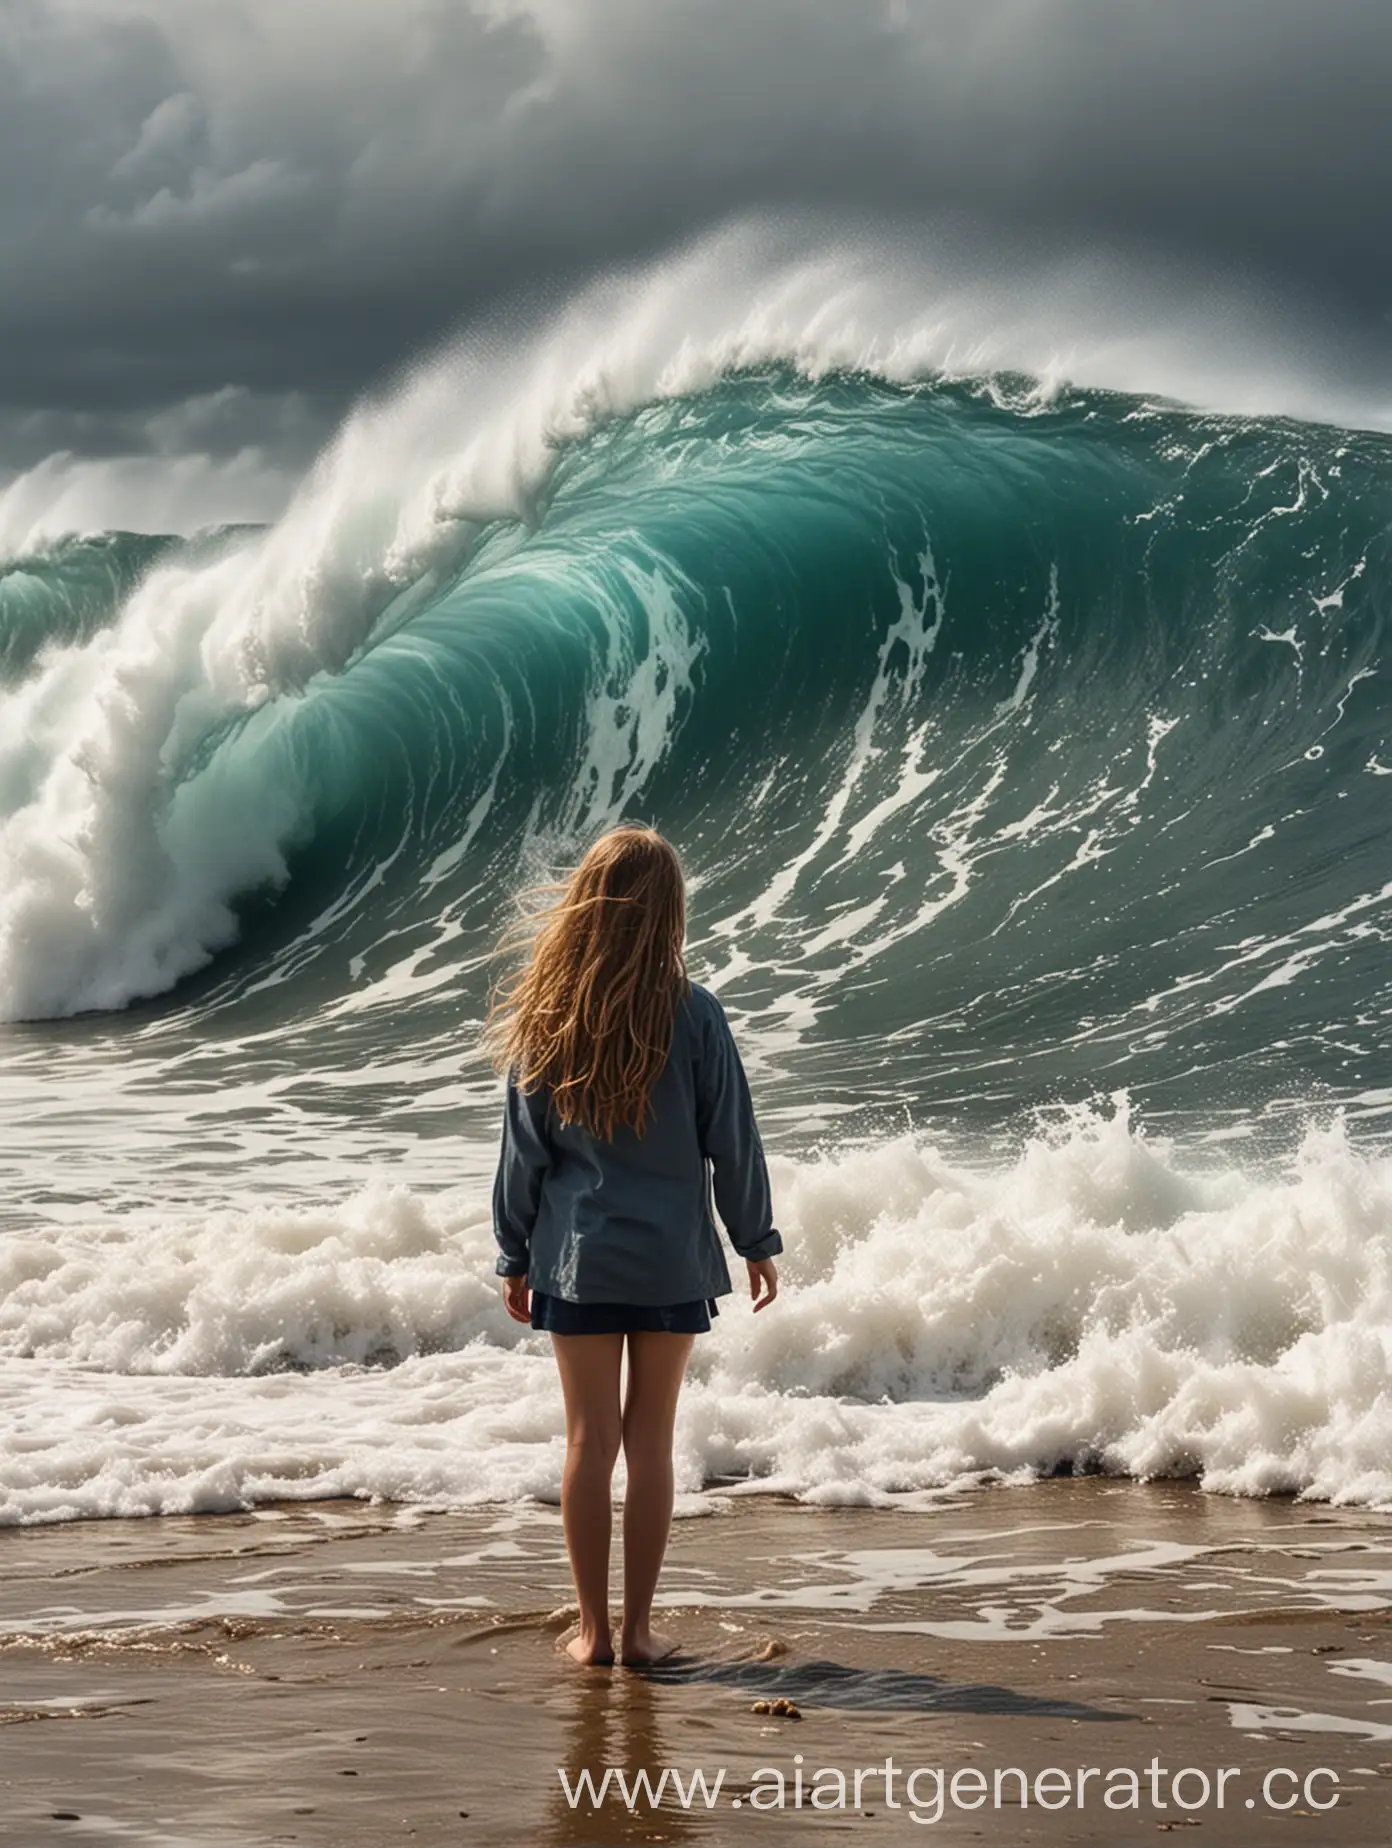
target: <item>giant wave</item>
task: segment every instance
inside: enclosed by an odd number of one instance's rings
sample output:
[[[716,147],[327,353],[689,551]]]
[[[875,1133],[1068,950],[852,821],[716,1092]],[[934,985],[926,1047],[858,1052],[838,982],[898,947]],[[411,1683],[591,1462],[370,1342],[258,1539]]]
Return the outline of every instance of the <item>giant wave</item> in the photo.
[[[1248,1107],[1286,1096],[1384,1107],[1387,980],[1385,592],[1392,457],[1385,439],[1076,392],[1043,404],[994,384],[801,378],[786,369],[739,376],[605,421],[560,448],[528,517],[437,521],[435,564],[387,565],[397,509],[354,509],[332,554],[285,576],[286,529],[227,538],[214,558],[108,536],[9,568],[0,589],[12,639],[44,588],[54,609],[52,643],[12,673],[0,746],[0,998],[12,1020],[118,1008],[214,965],[189,1005],[275,989],[278,1008],[336,989],[370,1003],[375,975],[412,957],[412,980],[391,985],[393,1015],[480,1002],[479,958],[519,873],[626,813],[656,817],[684,844],[696,879],[696,954],[811,1082],[834,1093],[1023,1101],[1125,1082],[1136,1096]],[[114,585],[144,572],[91,633],[94,558]]]

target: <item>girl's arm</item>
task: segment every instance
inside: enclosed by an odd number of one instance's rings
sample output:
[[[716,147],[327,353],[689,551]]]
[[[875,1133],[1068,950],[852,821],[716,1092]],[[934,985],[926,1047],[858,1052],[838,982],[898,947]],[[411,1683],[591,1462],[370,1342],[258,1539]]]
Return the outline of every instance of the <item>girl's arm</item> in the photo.
[[[736,1253],[754,1265],[783,1252],[781,1236],[774,1226],[768,1173],[746,1075],[725,1015],[712,996],[713,1009],[707,1025],[697,1087],[698,1130],[701,1148],[712,1163],[715,1202]]]
[[[551,1159],[545,1135],[545,1103],[538,1095],[524,1095],[509,1075],[500,1158],[493,1193],[493,1227],[500,1253],[494,1269],[502,1277],[524,1277],[528,1271],[530,1243],[538,1212],[543,1181]]]

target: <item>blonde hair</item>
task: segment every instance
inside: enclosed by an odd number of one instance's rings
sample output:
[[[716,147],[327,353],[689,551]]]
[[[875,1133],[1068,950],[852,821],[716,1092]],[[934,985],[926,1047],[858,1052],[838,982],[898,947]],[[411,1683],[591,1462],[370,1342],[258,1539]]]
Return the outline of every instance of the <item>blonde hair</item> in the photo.
[[[642,1136],[653,1090],[669,1055],[677,1007],[689,989],[684,960],[685,890],[681,865],[672,846],[652,828],[624,826],[605,834],[589,849],[567,882],[547,889],[554,901],[504,938],[504,948],[524,941],[530,949],[523,964],[496,990],[487,1035],[496,1061],[527,1094],[546,1088],[560,1123],[577,1124],[606,1141],[623,1125]]]

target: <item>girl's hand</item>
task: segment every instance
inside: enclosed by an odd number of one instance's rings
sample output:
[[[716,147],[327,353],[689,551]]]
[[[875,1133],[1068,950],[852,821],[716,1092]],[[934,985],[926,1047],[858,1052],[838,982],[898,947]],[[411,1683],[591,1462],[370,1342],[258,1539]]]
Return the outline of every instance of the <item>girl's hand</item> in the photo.
[[[758,1313],[774,1301],[778,1293],[777,1266],[771,1258],[760,1261],[748,1261],[747,1266],[754,1313]]]
[[[502,1281],[502,1296],[507,1313],[512,1319],[521,1323],[530,1324],[530,1293],[526,1276],[507,1276]]]

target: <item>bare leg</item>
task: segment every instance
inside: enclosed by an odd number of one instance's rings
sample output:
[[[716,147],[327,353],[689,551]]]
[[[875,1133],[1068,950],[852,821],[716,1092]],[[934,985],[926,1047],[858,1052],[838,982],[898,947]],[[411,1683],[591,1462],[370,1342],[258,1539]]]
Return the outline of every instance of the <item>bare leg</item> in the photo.
[[[624,1610],[620,1654],[626,1666],[657,1661],[674,1650],[676,1644],[651,1630],[651,1605],[666,1549],[673,1504],[673,1433],[678,1398],[694,1337],[667,1333],[643,1332],[628,1335],[628,1377],[624,1403],[622,1433],[628,1480],[624,1511]]]
[[[619,1381],[624,1338],[621,1334],[552,1335],[565,1403],[567,1449],[562,1484],[562,1516],[580,1613],[579,1633],[566,1647],[575,1660],[584,1664],[612,1663],[613,1647],[608,1604],[609,1561],[612,1519],[611,1480],[621,1440]]]

